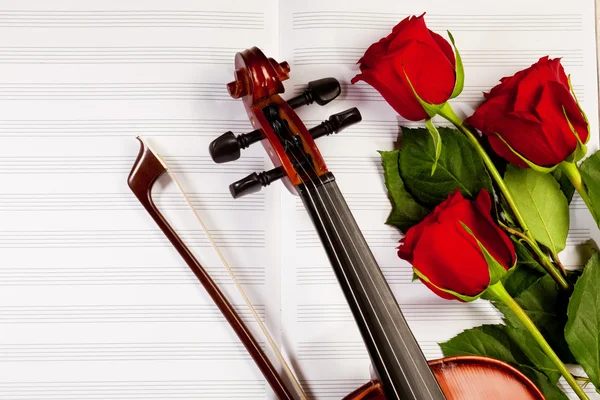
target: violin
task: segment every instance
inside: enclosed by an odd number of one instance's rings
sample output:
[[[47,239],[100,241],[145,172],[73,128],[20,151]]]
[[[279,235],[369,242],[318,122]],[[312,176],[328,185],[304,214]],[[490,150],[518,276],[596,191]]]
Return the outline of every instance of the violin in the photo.
[[[283,100],[279,94],[284,92],[283,81],[289,78],[290,67],[287,62],[278,63],[255,47],[235,54],[235,80],[226,86],[232,98],[242,99],[254,131],[237,136],[228,132],[213,141],[208,150],[216,163],[233,161],[239,158],[243,148],[261,141],[274,166],[270,171],[252,174],[230,185],[230,192],[234,198],[251,194],[276,180],[282,180],[289,191],[300,197],[316,229],[369,353],[377,378],[346,397],[346,399],[391,399],[413,400],[470,399],[543,399],[542,395],[532,382],[515,369],[499,361],[483,357],[453,357],[427,362],[398,305],[332,174],[327,167],[314,140],[339,131],[362,120],[357,107],[334,115],[318,126],[307,129],[293,109],[315,103],[325,105],[341,94],[340,84],[335,78],[327,78],[309,83],[305,92],[287,101]]]
[[[400,308],[337,185],[334,176],[328,169],[315,142],[317,138],[339,132],[345,128],[362,120],[357,107],[334,115],[316,127],[307,129],[293,109],[311,104],[326,105],[341,93],[340,83],[332,77],[310,82],[306,91],[286,101],[279,95],[284,92],[283,81],[289,78],[290,66],[285,62],[279,63],[255,47],[235,54],[235,80],[226,85],[231,97],[242,100],[254,131],[236,136],[230,131],[215,139],[209,146],[210,157],[217,163],[230,162],[240,158],[242,149],[261,141],[275,167],[271,170],[252,174],[231,184],[229,188],[234,199],[251,194],[280,179],[290,192],[300,197],[317,231],[368,351],[376,377],[346,396],[345,400],[434,400],[451,399],[455,400],[544,399],[541,393],[529,379],[510,365],[490,358],[474,356],[460,356],[427,361],[401,312]],[[278,398],[294,400],[302,389],[281,357],[287,378],[281,376],[223,293],[156,207],[152,198],[152,187],[159,177],[169,172],[167,165],[143,140],[128,180],[129,187],[176,249],[207,291],[253,359]]]

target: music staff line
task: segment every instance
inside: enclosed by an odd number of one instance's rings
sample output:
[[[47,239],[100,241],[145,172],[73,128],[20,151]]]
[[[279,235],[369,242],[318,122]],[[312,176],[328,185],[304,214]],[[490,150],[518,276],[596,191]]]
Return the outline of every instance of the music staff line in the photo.
[[[300,379],[300,383],[306,391],[309,399],[338,399],[342,398],[369,380],[368,371],[368,363],[365,366],[365,376],[358,378],[346,378],[324,379],[312,379],[308,380]],[[332,362],[332,367],[336,366]]]
[[[145,247],[170,247],[170,243],[160,230],[151,231],[147,230],[26,230],[15,231],[5,230],[0,233],[0,248],[102,248],[107,247],[117,248],[130,247],[134,248]],[[266,235],[264,230],[250,230],[210,230],[211,235],[218,246],[223,247],[250,248],[266,248]],[[213,247],[202,229],[179,229],[179,234],[183,241],[187,243],[189,247]]]
[[[113,156],[109,155],[97,156],[60,156],[48,157],[16,156],[12,157],[0,156],[0,167],[4,174],[86,174],[129,173],[132,165],[135,160],[135,156]],[[218,173],[247,174],[265,168],[265,158],[248,156],[242,158],[235,163],[227,164],[215,164],[209,156],[165,156],[164,158],[174,172],[179,173],[183,171],[187,173]]]
[[[74,211],[139,210],[142,206],[128,193],[77,193],[0,193],[0,211],[29,211]],[[201,210],[227,211],[233,208],[246,211],[265,211],[265,193],[258,193],[253,196],[234,200],[229,193],[210,193],[188,192],[188,196],[196,209]],[[386,195],[382,193],[346,193],[346,199],[350,208],[359,211],[389,211],[391,206]],[[162,210],[183,211],[188,210],[187,202],[177,193],[160,192],[155,195],[155,202]],[[584,210],[588,208],[579,195],[575,193],[570,206],[572,210]],[[304,206],[300,199],[296,199],[295,208],[297,212],[304,212]]]
[[[457,321],[464,320],[469,321],[473,320],[481,323],[490,322],[497,323],[501,321],[501,315],[491,304],[485,303],[472,303],[458,304],[450,303],[428,304],[409,304],[400,302],[400,306],[407,321]],[[354,321],[353,317],[347,304],[301,304],[297,305],[297,321],[300,323],[329,323],[350,322]]]
[[[0,137],[51,137],[55,138],[62,137],[95,137],[99,138],[112,137],[129,137],[142,133],[148,137],[177,136],[214,137],[215,132],[231,130],[236,133],[243,133],[251,131],[252,127],[247,120],[239,121],[228,119],[106,119],[100,120],[96,119],[84,120],[15,120],[3,119],[0,123]]]
[[[29,362],[43,362],[60,361],[64,362],[117,361],[144,361],[209,360],[216,361],[239,360],[252,360],[242,343],[235,342],[204,341],[202,342],[142,342],[120,343],[30,343],[26,344],[14,343],[6,343],[0,344],[0,363]],[[259,342],[260,347],[266,348],[264,342]]]
[[[36,47],[26,46],[12,47],[0,46],[0,61],[4,64],[143,64],[159,64],[163,63],[229,65],[239,49],[234,48],[177,46],[149,46],[139,47],[135,46],[91,47]]]
[[[142,82],[138,83],[124,82],[79,82],[63,83],[59,82],[15,83],[1,82],[0,87],[0,100],[80,100],[93,101],[116,100],[147,101],[170,100],[221,101],[227,102],[234,101],[224,88],[224,83],[218,82]],[[135,125],[138,121],[128,120],[54,121],[50,120],[38,121],[14,121],[6,120],[2,126],[22,130],[26,133],[53,132],[58,135],[70,133],[59,130],[72,131],[79,129],[75,133],[91,134],[98,129],[109,134],[114,131],[122,133],[137,129],[136,134],[148,127],[148,131],[169,132],[192,132],[195,127],[200,133],[212,126],[189,126],[195,120],[140,120],[140,125]],[[377,91],[363,82],[355,84],[342,83],[342,94],[339,100],[357,102],[381,102],[385,101]],[[478,103],[484,100],[483,91],[489,91],[490,87],[478,86],[466,86],[457,101],[461,103]],[[239,129],[241,133],[249,129],[249,123],[242,121],[220,120],[200,120],[214,125],[215,130]],[[585,89],[583,85],[574,85],[574,90],[580,101],[585,101]],[[298,94],[305,88],[305,84],[295,84],[292,88],[292,94]],[[50,126],[42,126],[42,122],[48,122]]]
[[[5,9],[0,11],[0,26],[12,28],[132,28],[200,28],[254,30],[263,30],[265,25],[264,13],[248,11],[242,12],[219,11],[177,10],[95,10],[91,11],[83,10],[11,10]]]
[[[369,356],[363,341],[357,341],[302,341],[298,343],[297,356],[299,361],[344,360],[355,359],[369,361]],[[427,359],[433,359],[442,357],[442,352],[437,342],[433,341],[419,341],[419,345]]]
[[[385,102],[385,99],[372,87],[363,82],[359,82],[355,84],[350,84],[344,81],[342,84],[342,93],[339,98],[340,100],[355,101],[376,101]],[[473,85],[464,87],[460,95],[459,100],[463,102],[474,103],[483,102],[485,99],[483,93],[489,91],[491,87],[487,86],[480,86]],[[576,94],[579,101],[584,101],[585,91],[584,85],[573,85],[573,89]],[[306,84],[294,84],[293,91],[297,95],[303,92],[306,87]],[[446,126],[450,126],[448,123]]]
[[[530,65],[540,57],[532,57],[532,54],[560,54],[562,58],[561,62],[566,67],[583,67],[584,57],[583,50],[579,49],[461,49],[461,55],[464,67],[495,67],[502,66],[517,70]],[[293,49],[293,64],[298,66],[319,65],[354,65],[364,53],[365,49],[361,47],[306,47]]]
[[[140,381],[118,380],[108,381],[104,380],[92,381],[26,381],[0,382],[0,397],[4,400],[48,400],[52,399],[73,400],[112,399],[110,400],[153,399],[217,398],[232,399],[246,399],[253,400],[264,399],[266,394],[265,380],[259,379],[255,380],[227,379],[211,379],[209,380],[158,380]]]
[[[209,49],[189,47],[117,47],[104,49],[97,47],[58,47],[53,50],[42,47],[29,49],[22,47],[14,48],[0,47],[0,59],[3,64],[63,64],[68,65],[91,64],[194,64],[219,65],[228,64],[235,53],[233,50],[221,51],[217,49]],[[461,56],[465,67],[491,67],[506,66],[516,70],[529,65],[538,60],[531,54],[559,54],[563,57],[562,62],[565,67],[582,67],[585,59],[582,49],[462,49]],[[364,53],[365,49],[361,47],[309,47],[293,49],[293,65],[354,65]],[[19,88],[24,91],[26,85]]]
[[[370,247],[375,248],[383,247],[386,248],[396,248],[401,235],[397,232],[389,228],[387,229],[366,229],[362,231],[364,236]],[[316,231],[311,229],[296,230],[296,246],[299,248],[316,248],[321,247],[321,243]],[[570,228],[568,237],[566,242],[568,246],[576,246],[590,239],[591,232],[589,228]]]
[[[129,193],[0,193],[0,211],[102,211],[113,210],[118,211],[141,210],[143,206]],[[265,193],[258,193],[254,196],[250,196],[238,199],[233,199],[230,193],[210,193],[186,192],[194,208],[198,210],[231,211],[231,209],[249,211],[265,211]],[[188,204],[179,193],[160,192],[154,195],[155,204],[162,210],[177,211],[184,211],[189,210]]]
[[[231,130],[235,133],[244,133],[252,130],[251,126],[245,121],[202,119],[181,119],[173,120],[169,119],[151,120],[143,119],[121,120],[10,120],[6,119],[0,122],[0,138],[34,138],[49,137],[54,138],[71,137],[102,138],[129,137],[142,133],[147,137],[214,137],[215,132]],[[399,134],[401,125],[412,128],[423,127],[421,122],[395,120],[365,120],[346,129],[340,138],[396,138]],[[306,126],[315,126],[323,121],[315,119],[305,119]],[[435,125],[450,127],[450,123],[439,121]]]
[[[9,287],[21,286],[25,287],[32,286],[79,286],[83,285],[102,286],[166,285],[176,285],[181,284],[198,286],[197,279],[189,269],[178,266],[112,266],[90,267],[30,268],[10,268],[4,267],[0,268],[0,286]],[[265,285],[266,271],[264,266],[231,266],[239,282],[245,285]],[[204,266],[217,284],[234,284],[223,266],[208,266]]]
[[[215,305],[184,304],[149,304],[145,305],[115,304],[113,305],[46,305],[0,306],[0,324],[60,324],[65,323],[78,324],[101,323],[146,323],[150,322],[169,323],[180,323],[184,322],[199,323],[215,323],[226,324],[225,319]],[[248,307],[244,304],[232,304],[244,322],[251,323],[256,323]],[[253,304],[260,318],[264,321],[266,313],[265,304]]]
[[[42,362],[59,361],[70,362],[93,361],[130,361],[143,360],[147,361],[162,360],[250,360],[249,356],[241,343],[233,342],[205,341],[201,342],[140,342],[118,343],[109,342],[103,343],[30,343],[26,344],[14,343],[4,343],[0,345],[0,352],[2,356],[0,363],[23,362]],[[363,342],[358,341],[346,342],[314,342],[299,342],[297,355],[299,361],[361,359],[368,360],[368,354]],[[428,359],[441,357],[441,351],[436,341],[422,341],[418,343]],[[265,348],[265,342],[259,342],[260,346]]]
[[[234,101],[225,90],[224,82],[138,82],[134,83],[128,82],[72,82],[68,83],[54,82],[1,82],[0,87],[0,100],[191,100]]]
[[[21,174],[25,173],[34,174],[53,174],[128,173],[135,159],[133,156],[106,156],[74,156],[34,157],[28,156],[10,157],[4,156],[0,157],[0,167],[5,174]],[[197,173],[222,173],[247,174],[265,168],[265,158],[246,156],[234,163],[226,164],[215,164],[209,156],[165,156],[165,160],[174,172]],[[343,173],[364,174],[382,174],[383,170],[379,156],[333,156],[328,156],[330,169]]]
[[[510,32],[519,31],[539,32],[552,31],[583,31],[583,16],[579,14],[546,14],[542,15],[530,14],[497,15],[483,14],[446,14],[442,15],[428,14],[427,21],[429,28],[435,31],[446,30],[457,31],[506,31]],[[319,29],[367,29],[388,30],[404,18],[406,14],[385,12],[325,10],[321,11],[305,11],[292,13],[292,25],[294,30]]]
[[[323,265],[319,266],[296,266],[296,283],[300,286],[335,285],[339,285],[337,279],[330,265]],[[388,266],[384,265],[379,265],[386,279],[389,284],[411,284],[413,275],[413,270],[409,267],[404,267],[400,265],[392,265]]]

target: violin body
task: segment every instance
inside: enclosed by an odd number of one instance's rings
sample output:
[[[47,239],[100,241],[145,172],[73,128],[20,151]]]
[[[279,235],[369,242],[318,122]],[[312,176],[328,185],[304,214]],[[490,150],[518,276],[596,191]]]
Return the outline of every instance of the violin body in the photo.
[[[527,400],[544,400],[543,396],[537,387],[526,377],[516,369],[500,361],[484,357],[472,356],[458,356],[429,361],[429,365],[444,394],[448,400],[512,399]],[[378,380],[372,380],[348,395],[342,400],[387,400]]]

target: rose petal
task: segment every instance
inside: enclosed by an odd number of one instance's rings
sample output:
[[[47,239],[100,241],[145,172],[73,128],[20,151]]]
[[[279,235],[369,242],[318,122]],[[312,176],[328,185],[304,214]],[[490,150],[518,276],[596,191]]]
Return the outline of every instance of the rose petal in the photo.
[[[568,91],[568,83],[567,78],[560,64],[560,59],[556,59],[550,60],[547,56],[541,58],[538,62],[526,70],[527,74],[520,82],[516,91],[516,99],[513,108],[514,111],[520,112],[521,117],[527,119],[533,119],[537,117],[535,106],[538,102],[545,85],[549,82],[557,82]]]
[[[559,81],[566,90],[570,90],[569,85],[568,78],[561,63],[561,58],[556,58],[548,61],[548,67],[553,73],[554,80]]]
[[[569,88],[560,91],[561,95],[561,102],[565,109],[568,118],[580,139],[582,143],[587,142],[589,133],[589,128],[587,123]]]
[[[529,165],[520,158],[501,140],[496,136],[489,136],[488,138],[490,145],[496,154],[513,164],[522,168],[529,168]]]
[[[577,146],[577,139],[569,127],[567,119],[564,113],[563,106],[576,106],[574,100],[569,92],[559,82],[548,82],[544,88],[539,102],[536,107],[537,112],[543,120],[543,131],[545,135],[545,141],[547,142],[552,153],[544,154],[543,162],[539,165],[550,166],[560,163],[565,160],[568,156],[574,152]]]
[[[455,57],[454,50],[448,41],[438,34],[430,30],[431,35],[453,66],[456,68],[456,62]]]
[[[475,296],[484,291],[489,283],[489,270],[486,262],[477,243],[456,220],[449,223],[431,225],[423,234],[415,249],[413,266],[417,269],[433,283],[440,288],[449,289],[468,296]]]
[[[387,54],[394,53],[399,49],[407,43],[414,41],[418,41],[437,49],[438,45],[434,39],[426,25],[424,17],[425,13],[417,17],[414,16],[407,18],[399,23],[393,30],[391,35],[387,37],[390,39]]]
[[[378,58],[385,56],[387,49],[388,44],[387,39],[388,38],[384,38],[379,41],[373,44],[368,48],[364,54],[358,61],[361,71],[366,70],[364,69],[374,68],[377,62]]]
[[[507,269],[511,266],[514,259],[512,255],[510,243],[507,245],[508,236],[496,225],[491,216],[491,200],[487,191],[481,190],[474,202],[468,200],[464,200],[456,204],[452,209],[448,209],[440,219],[440,223],[449,223],[457,219],[468,227],[472,234],[497,261]]]
[[[510,94],[504,94],[484,102],[467,121],[472,126],[478,129],[489,137],[490,144],[496,153],[510,162],[519,166],[526,167],[528,166],[506,146],[497,136],[498,133],[517,152],[532,162],[538,165],[545,165],[546,159],[554,157],[554,151],[546,140],[541,124],[531,119],[523,119],[518,114],[507,112],[511,99]]]
[[[396,76],[396,72],[384,67],[382,63],[376,70],[367,70],[356,76],[351,81],[353,84],[361,80],[367,83],[377,90],[391,107],[403,117],[408,120],[419,121],[429,118],[427,114],[419,103],[410,89],[405,86],[401,78]],[[390,84],[399,83],[393,86]]]
[[[531,73],[525,76],[519,83],[516,92],[515,100],[510,110],[521,114],[524,119],[531,119],[535,118],[536,121],[540,121],[535,112],[535,105],[538,102],[547,79],[540,79],[542,78],[539,74]]]
[[[403,66],[415,90],[422,100],[432,104],[442,104],[448,100],[455,86],[455,73],[454,66],[440,50],[419,42],[414,42],[403,51],[402,57],[395,57],[395,65],[398,70],[402,71]],[[410,89],[406,76],[402,76],[403,80],[408,88]]]
[[[415,247],[427,227],[436,222],[437,219],[434,213],[432,212],[425,217],[420,223],[408,229],[406,233],[404,238],[400,242],[400,246],[398,249],[398,256],[403,259],[411,263],[413,262],[414,250]]]
[[[484,93],[484,98],[489,99],[502,95],[502,94],[511,93],[525,76],[527,70],[517,72],[515,75],[508,77],[504,77],[500,79],[501,83],[493,87],[488,93]]]

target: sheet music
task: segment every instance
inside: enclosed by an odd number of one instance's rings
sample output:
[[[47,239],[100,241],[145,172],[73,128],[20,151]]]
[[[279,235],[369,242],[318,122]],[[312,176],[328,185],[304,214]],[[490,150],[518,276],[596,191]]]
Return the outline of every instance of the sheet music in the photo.
[[[319,139],[319,145],[428,358],[441,356],[437,343],[471,326],[501,321],[497,312],[484,302],[464,304],[439,300],[418,283],[411,283],[411,269],[395,256],[399,233],[383,225],[389,209],[377,150],[393,148],[399,125],[419,126],[401,121],[374,90],[363,83],[351,86],[348,82],[358,69],[354,64],[369,44],[383,36],[404,16],[428,11],[427,21],[432,30],[452,30],[465,62],[467,84],[457,107],[468,114],[481,98],[480,92],[546,54],[561,56],[592,123],[592,132],[598,132],[593,9],[593,0],[552,4],[508,0],[495,5],[466,0],[459,6],[436,0],[416,3],[386,0],[359,1],[223,0],[218,2],[185,0],[21,0],[0,0],[0,255],[0,396],[3,400],[68,399],[274,398],[244,349],[193,276],[127,188],[125,180],[139,148],[133,137],[142,133],[173,168],[270,329],[284,349],[314,399],[338,399],[370,378],[368,357],[316,235],[300,203],[277,184],[244,199],[231,200],[227,185],[249,173],[271,168],[260,145],[249,148],[235,163],[215,165],[208,156],[207,143],[228,129],[237,134],[251,130],[241,102],[231,100],[223,87],[232,78],[234,53],[256,45],[268,55],[293,66],[285,97],[301,91],[307,81],[333,75],[343,81],[343,96],[323,109],[315,105],[298,110],[307,126],[313,126],[331,114],[353,106],[360,108],[364,121],[333,138]],[[159,206],[239,308],[244,319],[256,329],[221,264],[174,187],[165,178],[154,193]],[[573,201],[573,229],[563,258],[571,267],[580,263],[575,246],[598,232],[579,197]],[[597,134],[590,148],[598,147]]]
[[[324,108],[307,107],[297,110],[307,125],[312,126],[334,113],[357,105],[363,116],[363,121],[335,136],[319,139],[319,146],[396,296],[407,319],[428,359],[439,358],[442,354],[437,344],[472,326],[501,322],[500,315],[485,301],[466,304],[439,299],[418,282],[411,282],[412,274],[409,265],[396,257],[399,233],[383,224],[390,209],[385,192],[378,150],[394,149],[400,125],[419,126],[424,125],[402,120],[374,89],[362,82],[350,86],[349,81],[359,70],[355,64],[368,46],[389,33],[395,24],[408,15],[427,11],[426,18],[429,28],[443,35],[447,29],[453,34],[464,61],[466,79],[464,92],[453,104],[458,111],[468,115],[483,98],[481,92],[494,86],[498,80],[532,64],[541,56],[561,57],[591,122],[591,152],[598,147],[598,116],[594,6],[593,0],[574,2],[519,1],[485,2],[470,0],[455,2],[428,0],[417,2],[382,0],[365,1],[351,0],[327,1],[307,0],[302,2],[282,1],[280,14],[281,36],[281,58],[289,61],[293,72],[286,87],[298,93],[308,81],[325,76],[334,76],[343,81],[342,97]],[[369,360],[354,322],[316,235],[299,199],[282,192],[283,232],[292,234],[283,236],[282,303],[283,333],[291,354],[296,356],[299,372],[311,394],[317,398],[339,398],[370,378]],[[560,257],[567,264],[574,268],[582,263],[575,248],[590,237],[598,238],[598,230],[580,198],[576,197],[572,205],[572,227],[567,248]],[[599,399],[589,385],[585,391]]]
[[[190,0],[4,1],[0,1],[0,164],[2,183],[0,190],[0,397],[4,400],[45,399],[175,399],[260,399],[271,398],[269,387],[243,347],[198,282],[126,186],[126,178],[140,147],[134,137],[141,133],[174,168],[271,331],[279,335],[279,269],[277,231],[271,227],[270,212],[278,213],[277,190],[233,202],[226,188],[231,182],[268,166],[261,147],[247,150],[242,160],[228,165],[215,165],[208,156],[208,143],[228,129],[238,134],[251,130],[242,103],[229,98],[224,86],[233,76],[234,53],[255,45],[276,56],[278,49],[278,5],[276,0],[199,2]],[[157,203],[231,297],[248,323],[255,325],[205,237],[173,185],[158,186]]]

